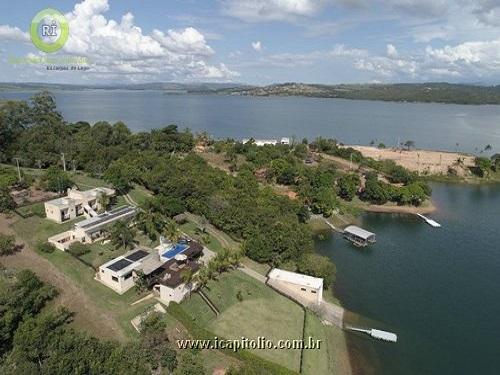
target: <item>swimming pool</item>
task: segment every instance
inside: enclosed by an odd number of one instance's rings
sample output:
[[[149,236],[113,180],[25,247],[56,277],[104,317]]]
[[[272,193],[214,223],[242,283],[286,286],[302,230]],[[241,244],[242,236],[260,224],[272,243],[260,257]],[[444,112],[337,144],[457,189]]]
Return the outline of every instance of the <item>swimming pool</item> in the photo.
[[[179,242],[170,249],[162,254],[162,258],[170,259],[175,257],[176,255],[181,253],[187,249],[188,247],[189,249],[189,245],[182,243]]]

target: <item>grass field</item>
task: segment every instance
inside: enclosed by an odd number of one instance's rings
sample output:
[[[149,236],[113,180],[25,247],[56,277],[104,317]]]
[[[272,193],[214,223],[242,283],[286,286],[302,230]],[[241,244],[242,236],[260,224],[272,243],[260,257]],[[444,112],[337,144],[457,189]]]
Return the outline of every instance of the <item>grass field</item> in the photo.
[[[321,340],[321,345],[319,350],[314,349],[304,350],[302,369],[302,373],[306,375],[339,374],[351,374],[351,369],[347,347],[346,343],[344,333],[341,329],[335,326],[323,325],[317,316],[307,311],[304,335],[305,341],[309,337],[316,339]]]
[[[209,282],[204,291],[221,313],[218,317],[210,311],[202,299],[196,294],[184,302],[183,306],[199,325],[225,338],[234,339],[244,337],[255,340],[259,335],[276,343],[281,339],[301,339],[304,314],[302,308],[286,298],[278,294],[268,287],[238,270],[220,275],[219,280]],[[300,364],[300,350],[252,350],[259,356],[287,367],[298,372]],[[241,291],[242,301],[237,298],[237,293]]]

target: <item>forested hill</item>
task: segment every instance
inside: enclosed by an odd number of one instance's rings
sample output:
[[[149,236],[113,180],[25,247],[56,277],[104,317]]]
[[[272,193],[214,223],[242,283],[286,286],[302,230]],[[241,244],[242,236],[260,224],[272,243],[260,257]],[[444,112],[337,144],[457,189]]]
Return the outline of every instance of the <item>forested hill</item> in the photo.
[[[402,84],[351,84],[329,85],[294,83],[285,83],[259,87],[243,87],[225,88],[214,91],[219,94],[253,96],[299,96],[323,98],[336,98],[370,100],[447,103],[464,104],[500,104],[500,86],[480,86],[444,83]]]

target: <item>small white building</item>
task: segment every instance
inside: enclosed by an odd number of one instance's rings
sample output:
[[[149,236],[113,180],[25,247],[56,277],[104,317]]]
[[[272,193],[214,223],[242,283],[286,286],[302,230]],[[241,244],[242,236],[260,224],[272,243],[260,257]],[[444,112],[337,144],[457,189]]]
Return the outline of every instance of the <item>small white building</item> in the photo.
[[[132,288],[135,284],[135,279],[139,270],[148,275],[160,268],[163,264],[159,257],[156,253],[146,251],[142,249],[134,249],[134,250],[107,262],[99,267],[99,269],[96,275],[96,279],[116,292],[122,294]]]
[[[45,202],[45,209],[46,217],[51,220],[60,223],[62,223],[83,215],[90,217],[97,215],[96,211],[102,209],[99,202],[100,195],[115,196],[115,190],[113,189],[103,187],[99,187],[90,190],[82,191],[74,188],[68,189],[67,196]]]
[[[128,220],[134,217],[137,212],[137,208],[130,206],[122,206],[115,209],[97,215],[81,221],[74,224],[73,229],[48,238],[48,242],[52,243],[59,249],[65,251],[74,242],[80,242],[86,244],[92,243],[103,238],[107,232],[107,228],[117,221],[124,220]]]
[[[319,304],[322,302],[323,286],[323,279],[275,268],[268,273],[268,284],[278,290],[296,300],[304,305],[315,304]]]

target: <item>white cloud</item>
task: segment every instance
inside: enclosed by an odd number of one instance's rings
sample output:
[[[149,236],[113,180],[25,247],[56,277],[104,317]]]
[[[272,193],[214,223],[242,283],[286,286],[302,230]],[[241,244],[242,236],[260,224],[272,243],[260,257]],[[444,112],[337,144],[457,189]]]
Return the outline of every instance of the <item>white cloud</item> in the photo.
[[[26,32],[24,32],[17,27],[12,27],[8,25],[0,25],[0,40],[7,41],[20,41],[25,42],[30,40],[29,34]]]
[[[261,43],[260,41],[256,41],[251,43],[253,49],[258,52],[261,52],[263,48]]]
[[[342,44],[337,44],[333,49],[327,50],[317,50],[306,53],[285,53],[270,55],[260,59],[258,63],[253,65],[273,66],[278,67],[289,67],[306,66],[314,64],[318,62],[327,62],[334,60],[354,58],[358,58],[369,55],[367,51],[362,49],[350,48]]]
[[[427,16],[436,17],[444,15],[448,11],[450,3],[453,1],[445,0],[382,0],[387,4],[395,9],[414,16]]]
[[[391,44],[387,44],[386,49],[386,53],[388,57],[393,58],[397,58],[398,56],[398,52],[395,46]]]
[[[241,19],[248,22],[286,21],[294,20],[298,17],[307,17],[316,14],[327,4],[328,0],[221,0],[222,9],[225,14]]]
[[[149,35],[144,33],[142,29],[134,23],[134,16],[130,13],[124,14],[119,22],[112,19],[108,19],[102,14],[109,10],[108,0],[86,0],[74,6],[74,10],[66,15],[71,30],[69,38],[64,48],[65,53],[88,57],[92,64],[92,71],[101,74],[135,74],[157,79],[207,79],[228,80],[238,75],[223,64],[213,65],[209,63],[209,59],[214,56],[215,52],[207,43],[203,34],[192,26],[183,29],[162,31],[155,29]]]

